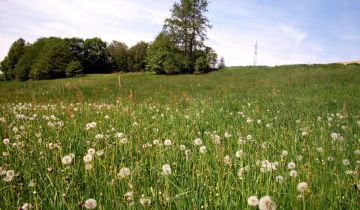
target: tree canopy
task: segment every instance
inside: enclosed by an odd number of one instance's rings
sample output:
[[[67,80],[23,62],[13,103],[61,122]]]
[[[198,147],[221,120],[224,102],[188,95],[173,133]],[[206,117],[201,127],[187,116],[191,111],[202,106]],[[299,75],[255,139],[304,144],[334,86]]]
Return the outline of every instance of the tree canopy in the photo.
[[[109,44],[98,37],[83,40],[85,39],[75,37],[69,38],[46,37],[40,38],[33,43],[27,43],[21,38],[15,41],[10,48],[7,55],[0,64],[1,79],[10,80],[20,80],[24,81],[30,79],[35,80],[60,78],[77,76],[81,74],[104,73],[117,72],[121,71],[126,72],[150,71],[160,74],[206,73],[226,66],[223,57],[218,64],[216,52],[212,48],[205,46],[204,42],[207,38],[207,30],[212,27],[206,15],[207,10],[209,4],[207,0],[180,0],[179,2],[175,2],[171,10],[171,16],[165,19],[162,31],[158,35],[153,42],[149,43],[142,41],[139,42],[129,48],[125,43],[118,41],[113,41]]]
[[[175,2],[171,11],[171,17],[166,19],[162,31],[151,45],[147,54],[147,70],[154,71],[158,73],[170,73],[174,74],[179,73],[192,73],[196,72],[201,73],[205,73],[216,69],[217,57],[216,52],[212,49],[205,46],[204,42],[207,38],[207,29],[211,28],[209,21],[205,14],[207,12],[208,2],[207,0],[180,0],[180,2]]]

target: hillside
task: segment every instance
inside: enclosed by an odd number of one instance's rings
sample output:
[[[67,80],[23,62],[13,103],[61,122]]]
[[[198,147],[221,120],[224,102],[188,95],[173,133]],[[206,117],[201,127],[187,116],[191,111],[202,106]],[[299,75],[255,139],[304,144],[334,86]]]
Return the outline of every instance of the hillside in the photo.
[[[32,205],[35,209],[81,209],[190,209],[246,209],[258,203],[281,209],[358,209],[359,194],[360,120],[360,65],[299,65],[276,67],[249,67],[229,68],[203,75],[177,75],[169,76],[144,73],[89,75],[77,78],[46,81],[0,82],[0,149],[2,156],[0,162],[0,185],[2,200],[0,209],[15,209]]]

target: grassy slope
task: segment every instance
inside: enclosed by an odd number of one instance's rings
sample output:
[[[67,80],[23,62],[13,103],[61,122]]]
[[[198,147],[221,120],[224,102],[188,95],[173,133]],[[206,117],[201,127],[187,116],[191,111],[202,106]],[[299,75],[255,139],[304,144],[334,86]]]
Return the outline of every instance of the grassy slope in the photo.
[[[245,209],[247,196],[271,194],[280,209],[357,209],[359,196],[352,186],[358,182],[358,175],[352,178],[344,174],[345,169],[341,161],[347,157],[353,163],[349,169],[359,172],[355,165],[354,150],[360,148],[356,137],[360,131],[355,121],[359,120],[360,100],[360,67],[355,65],[343,66],[307,66],[272,68],[230,68],[205,75],[160,76],[148,74],[128,74],[120,76],[121,88],[118,75],[90,75],[80,78],[49,81],[0,83],[0,104],[26,102],[37,104],[82,103],[77,106],[81,111],[75,114],[75,120],[69,119],[67,107],[48,111],[32,110],[28,113],[37,113],[41,116],[54,114],[64,120],[66,129],[59,132],[45,127],[47,123],[40,120],[33,125],[27,125],[33,134],[39,132],[37,126],[42,123],[44,139],[61,143],[64,147],[62,152],[46,155],[45,160],[24,156],[23,152],[12,151],[15,158],[0,160],[0,164],[8,164],[16,170],[24,180],[37,179],[40,204],[44,209],[54,208],[58,209],[75,208],[78,201],[91,197],[96,198],[101,208],[125,208],[123,196],[131,182],[137,199],[143,194],[152,198],[154,207],[172,209],[192,206],[197,209],[204,205],[226,209]],[[112,147],[101,142],[95,142],[90,145],[97,150],[105,148],[105,158],[95,164],[98,169],[91,176],[83,173],[82,158],[89,146],[83,140],[94,139],[95,133],[104,133],[113,126],[127,135],[131,143],[123,148],[118,145]],[[168,138],[174,140],[177,148],[180,144],[184,144],[193,151],[192,159],[186,163],[179,149],[141,150],[141,145],[156,138],[163,140]],[[0,207],[15,208],[17,202],[38,202],[30,192],[22,188],[13,188],[21,193],[15,195],[2,182],[0,186],[4,200]],[[270,175],[260,173],[254,162],[265,159],[280,161],[281,169]],[[113,175],[121,166],[127,166],[136,171],[133,177],[125,182],[121,180],[113,183]],[[288,178],[286,164],[300,154],[304,157],[303,162],[297,162],[299,177],[295,179]],[[307,181],[312,191],[306,195],[305,204],[296,200],[296,186],[299,181]],[[210,151],[207,156],[201,156],[190,142],[197,137],[201,137]],[[76,164],[66,171],[59,161],[63,154],[76,153]],[[159,172],[164,163],[178,163],[172,166],[174,175],[164,180]],[[120,106],[106,110],[86,106],[83,102],[115,104],[118,99]],[[217,131],[224,142],[221,146],[213,145],[205,131]],[[347,141],[342,144],[332,144],[329,139],[330,132],[340,132]],[[339,113],[348,117],[344,120],[336,120],[329,128],[327,120],[329,113]],[[250,165],[252,169],[243,180],[236,177],[239,166]],[[255,140],[239,147],[236,142],[239,136],[246,137],[250,133]],[[0,139],[11,136],[11,128],[1,123]],[[12,122],[14,118],[7,107],[1,105],[0,114]],[[89,132],[84,131],[85,124],[92,121],[98,122],[98,130]],[[222,160],[225,155],[231,155],[234,165],[230,168],[224,167]],[[273,182],[275,175],[281,175],[286,178],[286,184],[278,185]],[[28,147],[28,152],[48,151],[34,143]],[[237,113],[241,111],[254,120],[253,124],[247,124]],[[247,155],[242,159],[236,160],[234,154],[241,147]],[[328,155],[335,156],[336,163],[328,165],[322,165]],[[282,149],[290,151],[288,159],[279,159]],[[309,136],[302,141],[301,128],[308,128]],[[227,130],[234,136],[226,141],[223,135]],[[54,173],[42,174],[49,166],[55,168]],[[320,155],[315,150],[322,146],[326,152]],[[265,123],[273,123],[273,129],[265,129]],[[37,142],[33,135],[28,135],[29,142]],[[140,123],[140,129],[132,126],[134,121]],[[111,121],[103,121],[106,114],[110,115]],[[64,200],[60,198],[63,192],[69,196]],[[268,145],[267,151],[261,146],[265,141]],[[340,125],[346,125],[348,130],[342,131]],[[261,118],[263,124],[259,125],[254,122]],[[70,183],[64,181],[66,175],[70,177]],[[160,128],[159,133],[153,132],[153,128]],[[163,195],[151,194],[162,190]],[[316,121],[318,116],[324,118],[321,122]],[[190,115],[190,120],[184,119],[184,115]],[[3,152],[7,148],[2,145],[0,148]],[[150,110],[149,106],[156,106],[155,110]],[[164,201],[170,195],[170,203]],[[160,118],[160,112],[166,116]],[[133,208],[139,208],[138,202]],[[49,178],[56,184],[49,183]]]

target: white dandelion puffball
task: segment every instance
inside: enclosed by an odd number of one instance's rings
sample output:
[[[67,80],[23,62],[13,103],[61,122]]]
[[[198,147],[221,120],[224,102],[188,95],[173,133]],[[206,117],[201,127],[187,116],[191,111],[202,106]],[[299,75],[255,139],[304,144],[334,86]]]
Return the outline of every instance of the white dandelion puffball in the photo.
[[[226,157],[225,155],[223,162],[224,160],[224,164],[229,165],[231,165],[231,159],[229,155],[227,155]]]
[[[101,156],[104,154],[104,150],[98,150],[100,151],[96,151],[96,155],[100,157]]]
[[[294,162],[290,162],[290,164],[289,162],[287,166],[288,168],[288,169],[292,170],[296,168],[296,164]]]
[[[330,156],[328,156],[327,159],[329,162],[334,161],[334,157]]]
[[[134,192],[130,191],[126,193],[125,192],[124,198],[125,196],[126,201],[130,203],[133,202],[133,193]]]
[[[335,141],[336,140],[339,138],[339,134],[335,133],[331,133],[330,137]]]
[[[276,175],[275,181],[278,183],[282,183],[284,181],[284,177],[280,175],[278,175],[277,177]]]
[[[160,145],[160,140],[156,139],[154,141],[153,139],[153,144],[156,145]]]
[[[237,158],[241,158],[243,155],[243,151],[242,150],[238,150],[235,155],[236,155]]]
[[[224,133],[224,137],[227,138],[229,138],[233,136],[227,131]]]
[[[96,149],[91,148],[89,149],[88,149],[87,153],[91,155],[94,155],[96,151],[94,150]]]
[[[200,138],[196,138],[193,142],[193,144],[199,146],[203,144],[202,140]]]
[[[299,156],[296,156],[296,160],[298,161],[302,161],[303,159],[303,157],[301,155],[297,155]]]
[[[259,201],[259,209],[262,210],[274,210],[276,209],[276,205],[275,203],[269,195],[268,195],[261,197]]]
[[[252,135],[247,135],[246,139],[248,140],[252,140],[253,139]]]
[[[321,153],[324,151],[323,148],[319,147],[321,148],[317,148],[317,150],[320,154]]]
[[[297,191],[301,193],[305,192],[308,188],[309,187],[307,183],[305,182],[300,182],[297,186]]]
[[[10,142],[11,141],[7,138],[6,137],[3,141],[3,144],[8,145]]]
[[[145,206],[149,206],[151,204],[151,200],[150,199],[145,197],[141,197],[139,200],[139,201],[141,204],[141,205]]]
[[[169,164],[166,164],[162,166],[163,174],[164,175],[170,175],[172,172],[171,168]]]
[[[88,154],[86,154],[83,158],[84,162],[86,163],[90,163],[92,161],[93,157],[92,155]]]
[[[21,208],[23,210],[29,210],[33,208],[32,204],[26,203],[25,202]]]
[[[259,201],[257,197],[258,196],[250,196],[247,201],[248,205],[252,207],[256,207],[259,203]]]
[[[284,150],[284,152],[283,150],[281,156],[284,157],[286,157],[288,155],[288,151]]]
[[[88,209],[95,209],[97,205],[97,204],[96,200],[91,198],[92,199],[87,199],[84,204],[85,208]]]
[[[124,178],[128,176],[130,176],[131,173],[129,168],[125,167],[123,168],[121,168],[118,174],[119,177]]]
[[[297,171],[295,170],[291,170],[289,173],[290,176],[293,177],[297,177],[298,175]]]
[[[185,151],[186,150],[186,146],[184,145],[180,145],[180,149],[181,151]]]
[[[199,149],[199,152],[203,154],[207,152],[207,148],[205,146],[201,146]]]
[[[11,178],[12,178],[16,175],[15,174],[14,170],[10,170],[6,171],[6,177]]]
[[[354,153],[356,155],[360,155],[360,150],[355,150]]]
[[[93,166],[92,164],[88,163],[86,164],[85,165],[85,170],[88,171],[92,170]]]
[[[3,179],[4,182],[8,182],[12,181],[13,177],[11,177],[5,176]]]
[[[215,135],[211,135],[211,137],[213,141],[213,143],[218,145],[221,144],[221,139],[219,135],[213,134]]]
[[[0,174],[1,176],[6,174],[6,170],[4,168],[0,167]]]
[[[67,165],[71,164],[72,160],[72,157],[69,155],[67,155],[63,157],[62,160],[62,164]]]
[[[343,165],[347,166],[350,165],[350,161],[348,159],[344,159],[343,161]]]
[[[171,146],[172,144],[171,140],[167,139],[164,141],[164,145],[167,146]]]

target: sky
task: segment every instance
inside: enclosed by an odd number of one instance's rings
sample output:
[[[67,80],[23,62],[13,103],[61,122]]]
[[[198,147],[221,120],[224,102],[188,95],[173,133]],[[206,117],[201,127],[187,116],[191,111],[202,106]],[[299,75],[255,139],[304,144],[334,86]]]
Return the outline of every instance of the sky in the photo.
[[[208,30],[208,39],[205,43],[217,51],[219,57],[223,56],[227,66],[253,65],[255,42],[258,42],[258,65],[275,65],[304,63],[308,64],[360,60],[360,0],[210,0],[207,16],[213,27]],[[31,43],[40,37],[54,36],[59,37],[77,37],[86,38],[99,37],[108,42],[114,40],[125,42],[129,47],[142,40],[151,42],[161,30],[165,18],[171,15],[170,10],[174,2],[180,0],[30,0],[0,0],[0,61],[4,58],[13,42],[20,37]]]

